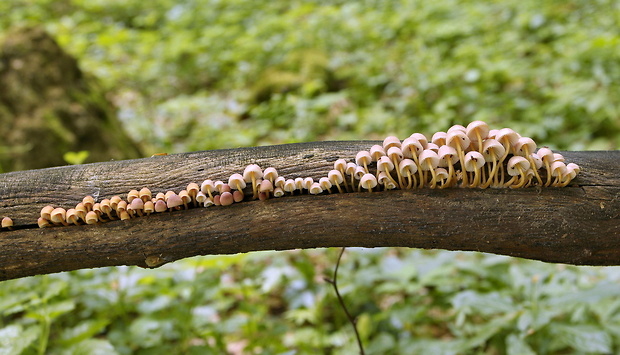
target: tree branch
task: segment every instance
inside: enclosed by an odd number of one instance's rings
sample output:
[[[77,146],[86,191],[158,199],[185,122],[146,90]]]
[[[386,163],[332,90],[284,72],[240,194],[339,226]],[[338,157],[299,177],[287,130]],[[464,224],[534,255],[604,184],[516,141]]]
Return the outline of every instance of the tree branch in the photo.
[[[86,195],[101,199],[147,186],[154,192],[183,189],[190,181],[199,183],[206,179],[225,179],[234,172],[241,172],[247,164],[256,163],[263,167],[273,166],[286,177],[324,177],[338,158],[352,159],[357,151],[368,148],[377,142],[357,141],[353,142],[321,142],[198,152],[131,160],[15,172],[0,175],[0,216],[10,216],[16,224],[16,230],[0,232],[0,280],[61,271],[115,265],[159,266],[168,262],[196,255],[227,254],[252,251],[326,247],[406,247],[480,251],[546,261],[585,265],[620,265],[620,163],[620,152],[563,152],[567,161],[578,163],[583,171],[567,188],[487,189],[426,189],[386,192],[291,196],[265,201],[244,202],[227,207],[198,208],[94,225],[59,227],[40,229],[35,226],[41,207],[50,204],[70,209]]]

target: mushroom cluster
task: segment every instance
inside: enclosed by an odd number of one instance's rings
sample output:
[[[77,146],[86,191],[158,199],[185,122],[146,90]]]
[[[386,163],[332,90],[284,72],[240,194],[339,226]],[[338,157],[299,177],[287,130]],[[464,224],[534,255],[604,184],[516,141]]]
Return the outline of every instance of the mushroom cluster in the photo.
[[[446,132],[436,132],[429,141],[423,134],[415,133],[403,140],[390,136],[384,139],[383,143],[359,152],[349,161],[342,159],[335,160],[333,169],[316,181],[311,177],[288,178],[280,175],[274,167],[263,169],[255,164],[248,165],[242,173],[231,174],[227,182],[208,179],[199,184],[191,182],[186,188],[177,193],[173,191],[159,192],[154,196],[148,188],[129,191],[125,201],[119,195],[96,202],[91,196],[87,196],[73,208],[66,210],[59,207],[47,206],[42,209],[38,223],[40,227],[75,224],[94,224],[117,219],[124,220],[156,213],[197,207],[226,206],[246,200],[264,200],[274,197],[306,193],[314,195],[319,194],[404,189],[463,187],[461,188],[522,188],[532,186],[544,186],[561,187],[568,185],[579,172],[579,167],[572,163],[565,164],[563,157],[545,147],[538,149],[534,141],[508,128],[493,130],[483,121],[473,121],[466,127],[456,124]]]

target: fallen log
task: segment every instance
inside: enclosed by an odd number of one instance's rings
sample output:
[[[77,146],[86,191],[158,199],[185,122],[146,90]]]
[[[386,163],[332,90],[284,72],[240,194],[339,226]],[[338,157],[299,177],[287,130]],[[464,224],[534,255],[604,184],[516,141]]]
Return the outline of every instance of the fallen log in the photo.
[[[358,151],[377,143],[372,141],[306,143],[196,152],[146,158],[15,172],[0,174],[0,216],[10,216],[15,224],[14,230],[0,230],[0,280],[79,269],[117,265],[137,265],[143,267],[157,267],[169,262],[197,255],[229,254],[253,251],[327,247],[405,247],[479,251],[552,262],[580,265],[620,265],[620,163],[620,151],[562,152],[567,161],[577,163],[582,172],[565,188],[483,189],[462,188],[402,190],[356,193],[287,196],[266,201],[249,201],[225,207],[217,206],[154,214],[144,217],[92,225],[38,228],[36,223],[41,207],[49,205],[71,208],[87,194],[99,200],[146,186],[152,191],[181,190],[190,182],[201,182],[206,179],[226,179],[252,162],[264,167],[275,166],[282,176],[293,177],[324,177],[338,158],[352,159]]]

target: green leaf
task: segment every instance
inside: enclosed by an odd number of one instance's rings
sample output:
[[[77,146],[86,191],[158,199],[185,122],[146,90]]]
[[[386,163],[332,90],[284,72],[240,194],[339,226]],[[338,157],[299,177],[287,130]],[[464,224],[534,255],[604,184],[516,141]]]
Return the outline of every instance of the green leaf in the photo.
[[[562,346],[569,346],[575,350],[590,353],[612,353],[612,340],[609,334],[598,327],[591,325],[569,325],[553,323],[549,329],[553,335],[553,343],[557,349],[562,349]]]
[[[39,336],[41,330],[39,326],[35,325],[28,327],[24,330],[21,325],[10,325],[0,330],[0,355],[19,355],[35,341]]]
[[[119,354],[114,347],[108,340],[100,339],[87,339],[76,344],[67,350],[62,352],[62,355],[115,355]]]
[[[536,354],[525,341],[524,339],[514,334],[510,334],[506,339],[506,351],[507,355],[536,355]]]
[[[106,319],[98,319],[96,320],[87,320],[82,322],[75,327],[69,328],[63,331],[60,337],[60,343],[66,346],[76,344],[82,342],[87,339],[103,331],[110,322]]]
[[[83,164],[85,160],[89,157],[89,151],[85,150],[81,150],[83,151],[75,152],[71,152],[71,151],[64,153],[63,158],[68,164],[75,165]]]

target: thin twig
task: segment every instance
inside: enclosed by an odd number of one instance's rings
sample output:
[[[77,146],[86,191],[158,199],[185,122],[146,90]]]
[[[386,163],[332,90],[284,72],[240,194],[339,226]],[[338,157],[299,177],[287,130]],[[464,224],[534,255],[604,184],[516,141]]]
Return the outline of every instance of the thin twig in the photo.
[[[354,330],[361,355],[365,354],[361,339],[358,331],[356,326],[356,322],[349,312],[340,293],[339,292],[337,284],[337,280],[338,270],[341,258],[346,248],[343,246],[339,255],[335,269],[334,274],[333,280],[327,279],[329,278],[324,278],[325,281],[333,285],[336,294],[339,302],[345,313]]]

